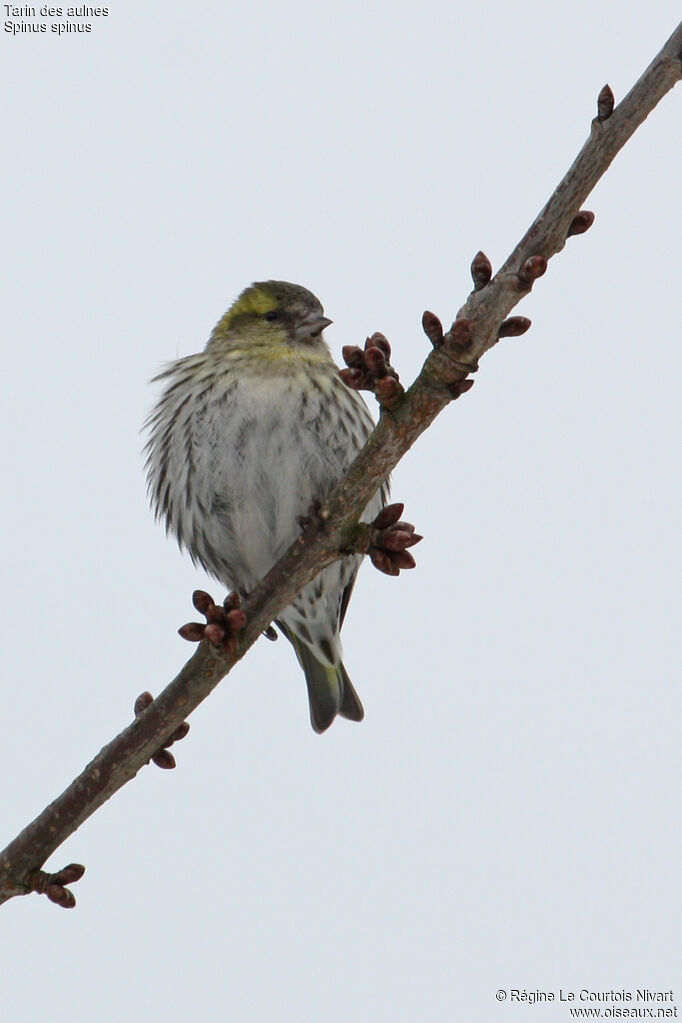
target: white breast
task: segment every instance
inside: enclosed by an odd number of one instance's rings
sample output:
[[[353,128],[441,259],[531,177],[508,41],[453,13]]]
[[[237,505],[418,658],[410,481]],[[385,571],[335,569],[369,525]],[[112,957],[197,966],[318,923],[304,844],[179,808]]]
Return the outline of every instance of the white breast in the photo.
[[[178,531],[195,558],[226,585],[248,591],[274,564],[300,532],[298,517],[308,513],[314,501],[324,500],[363,444],[373,424],[364,406],[359,409],[357,397],[340,382],[316,379],[314,384],[295,375],[288,377],[243,376],[203,402],[197,401],[187,424],[186,438],[176,440],[173,461],[187,492],[181,496],[176,488]],[[330,401],[329,388],[334,387],[334,396]]]

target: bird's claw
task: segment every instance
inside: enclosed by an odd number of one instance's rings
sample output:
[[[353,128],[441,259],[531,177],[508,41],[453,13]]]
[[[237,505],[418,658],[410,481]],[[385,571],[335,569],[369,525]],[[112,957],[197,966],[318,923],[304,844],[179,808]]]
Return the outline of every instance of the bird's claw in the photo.
[[[321,501],[315,499],[309,508],[307,514],[297,516],[297,522],[303,533],[312,527],[321,533],[325,531],[327,527],[327,521],[329,513]]]

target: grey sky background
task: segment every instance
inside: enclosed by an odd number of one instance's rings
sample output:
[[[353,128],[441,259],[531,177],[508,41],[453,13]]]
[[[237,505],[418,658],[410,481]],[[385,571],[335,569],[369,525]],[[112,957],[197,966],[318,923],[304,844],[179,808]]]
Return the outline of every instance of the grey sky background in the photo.
[[[585,205],[597,213],[594,229],[569,243],[518,311],[534,320],[528,336],[503,342],[483,360],[474,391],[446,411],[396,470],[392,492],[426,538],[416,551],[418,569],[395,580],[363,567],[344,631],[345,662],[367,709],[362,726],[339,721],[321,738],[310,730],[303,678],[289,646],[262,641],[192,718],[175,773],[146,769],[63,846],[50,865],[87,864],[73,913],[33,896],[2,907],[2,1019],[10,1023],[149,1021],[497,1021],[569,1019],[567,1008],[495,1002],[497,988],[681,991],[679,578],[680,574],[680,94],[673,92],[644,124]],[[326,335],[335,353],[377,329],[387,333],[402,380],[411,381],[429,350],[419,323],[425,307],[450,320],[470,289],[469,262],[480,247],[499,265],[559,180],[587,135],[599,90],[607,80],[621,99],[674,28],[680,4],[624,5],[603,2],[454,4],[441,2],[186,4],[114,2],[89,35],[2,37],[3,367],[1,382],[4,500],[2,823],[9,841],[130,718],[137,693],[162,689],[192,651],[175,630],[194,616],[189,598],[196,585],[222,595],[164,536],[146,507],[139,428],[156,394],[147,382],[162,361],[196,351],[237,293],[253,279],[283,278],[312,288],[335,323]]]

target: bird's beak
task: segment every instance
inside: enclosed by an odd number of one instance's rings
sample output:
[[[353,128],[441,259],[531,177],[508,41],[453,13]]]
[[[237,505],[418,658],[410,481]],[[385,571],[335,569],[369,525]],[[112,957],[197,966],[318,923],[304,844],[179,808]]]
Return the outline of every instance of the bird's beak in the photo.
[[[294,330],[294,335],[297,340],[302,341],[309,341],[318,337],[324,329],[333,322],[328,318],[320,314],[312,313],[305,317]]]

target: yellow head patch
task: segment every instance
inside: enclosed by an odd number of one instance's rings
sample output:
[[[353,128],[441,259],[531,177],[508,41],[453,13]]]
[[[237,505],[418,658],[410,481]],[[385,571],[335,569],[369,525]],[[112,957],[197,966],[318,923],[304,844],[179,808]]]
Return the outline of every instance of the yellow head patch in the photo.
[[[246,318],[255,318],[264,316],[267,312],[279,307],[280,301],[276,295],[255,284],[245,289],[223,316],[216,326],[216,331],[223,333],[227,332],[236,321]]]
[[[265,338],[273,338],[278,334],[282,336],[294,326],[311,314],[322,316],[323,310],[320,302],[312,293],[303,287],[286,282],[270,280],[256,283],[245,289],[218,323],[213,333],[212,338],[228,338],[235,332],[253,331],[257,327],[261,333],[270,312],[277,312],[272,318],[271,328]]]

